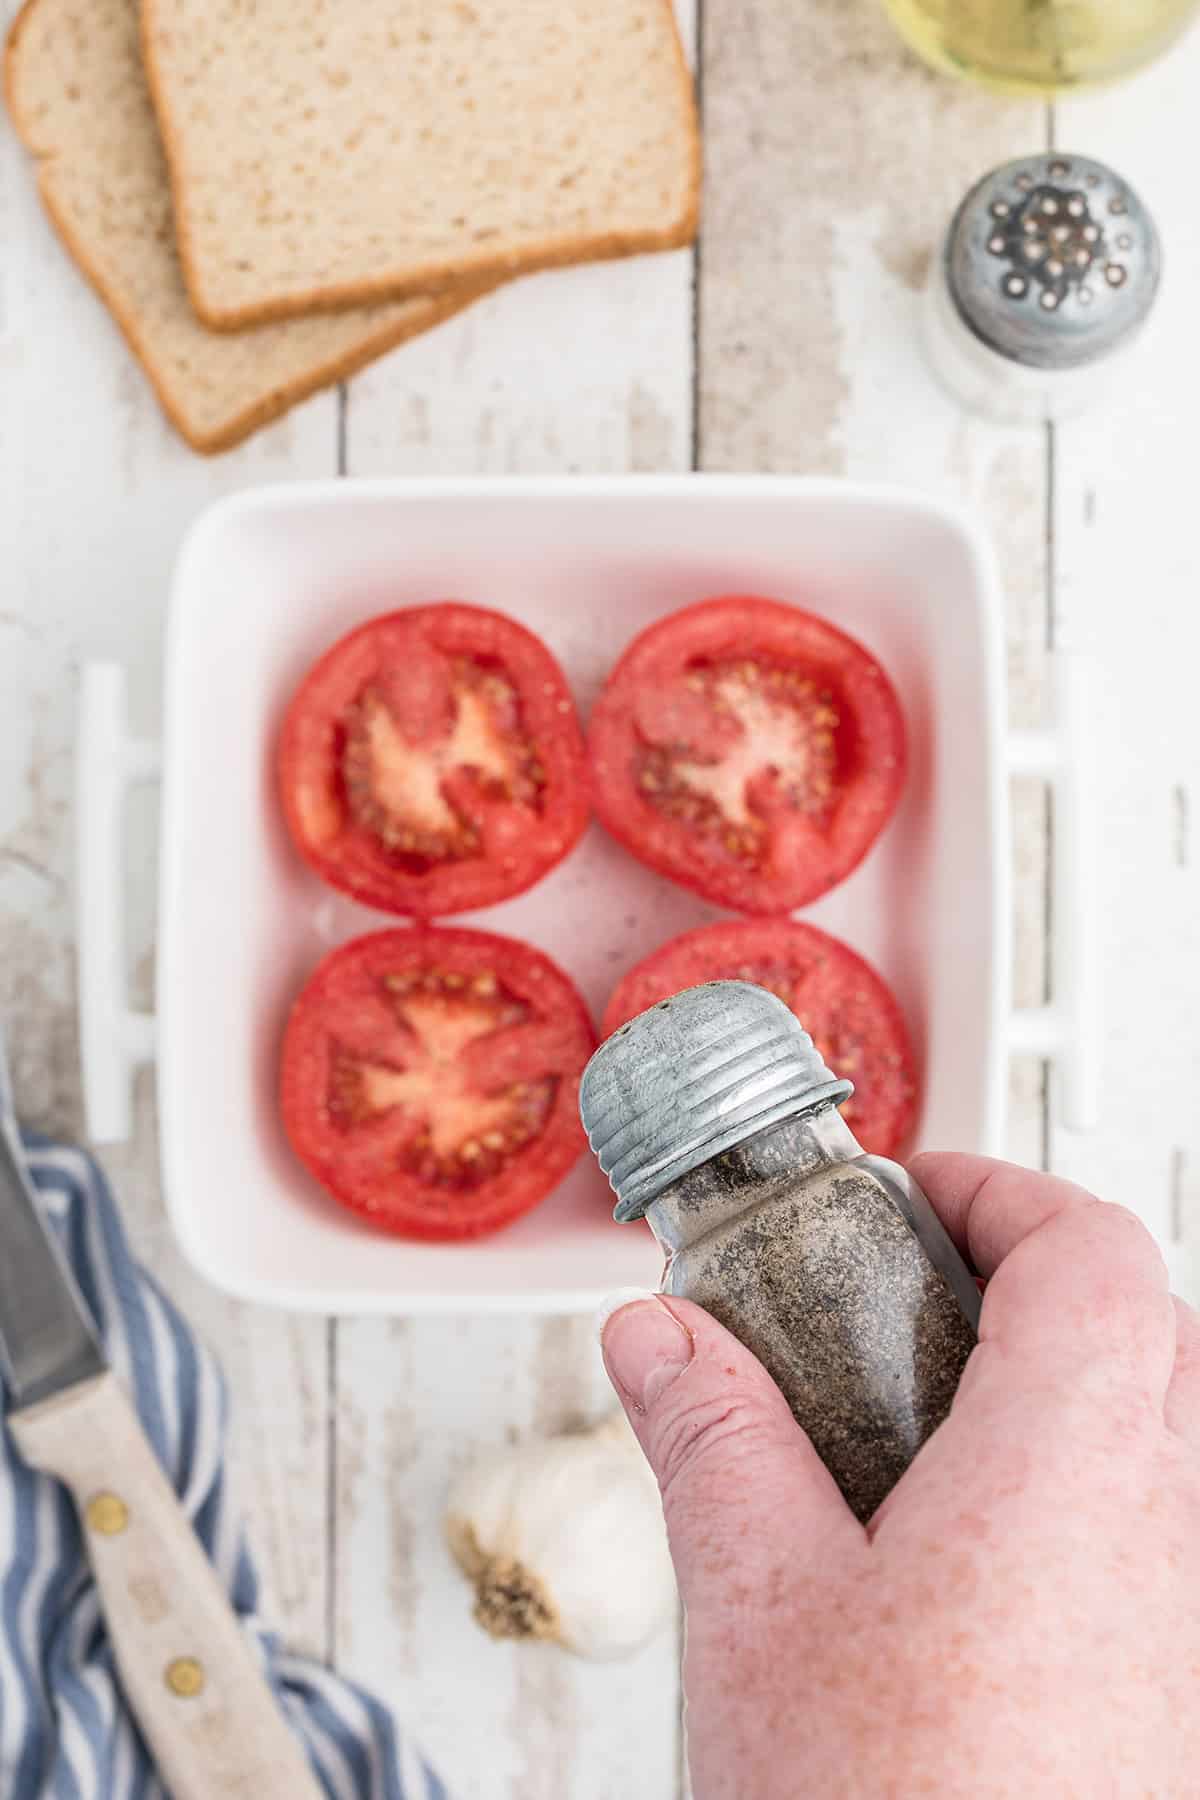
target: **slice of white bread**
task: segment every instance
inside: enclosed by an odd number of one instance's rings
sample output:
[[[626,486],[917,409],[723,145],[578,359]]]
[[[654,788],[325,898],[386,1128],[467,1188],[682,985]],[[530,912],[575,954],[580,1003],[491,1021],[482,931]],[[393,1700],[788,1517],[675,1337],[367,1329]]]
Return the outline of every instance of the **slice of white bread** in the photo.
[[[52,221],[81,268],[103,299],[141,361],[168,416],[189,444],[206,453],[228,448],[305,397],[464,306],[479,291],[412,300],[259,328],[236,336],[209,332],[198,322],[189,303],[177,259],[166,167],[141,63],[136,0],[28,0],[10,32],[5,57],[5,90],[16,129],[37,161],[39,189]]]
[[[142,0],[144,58],[170,166],[181,257],[192,302],[204,322],[221,329],[439,288],[449,283],[682,245],[694,236],[700,176],[697,110],[670,0]]]

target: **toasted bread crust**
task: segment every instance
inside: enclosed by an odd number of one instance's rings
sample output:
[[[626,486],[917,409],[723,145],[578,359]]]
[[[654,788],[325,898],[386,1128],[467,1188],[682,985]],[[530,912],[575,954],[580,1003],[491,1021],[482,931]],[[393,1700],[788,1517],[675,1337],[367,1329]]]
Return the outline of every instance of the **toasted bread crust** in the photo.
[[[654,0],[668,12],[674,68],[687,130],[688,187],[680,215],[657,229],[629,233],[602,231],[525,246],[519,254],[490,252],[484,247],[450,258],[429,260],[396,273],[341,283],[314,286],[300,294],[278,295],[253,304],[226,306],[208,290],[196,250],[196,236],[189,192],[187,152],[173,116],[158,55],[163,0],[140,0],[143,63],[166,154],[175,217],[178,254],[192,305],[198,317],[214,331],[238,331],[250,326],[427,294],[439,294],[464,282],[490,287],[520,275],[594,261],[611,260],[684,247],[694,242],[698,230],[702,181],[702,142],[694,87],[676,24],[672,0]]]
[[[3,53],[3,93],[17,135],[36,161],[39,195],[58,237],[113,318],[132,351],[142,365],[166,417],[194,450],[210,456],[230,449],[310,396],[347,378],[393,348],[445,320],[488,291],[487,286],[462,284],[435,297],[420,296],[402,318],[390,307],[376,329],[365,329],[359,341],[324,358],[315,356],[309,366],[292,379],[262,393],[249,404],[232,407],[219,425],[206,429],[189,413],[185,386],[147,337],[142,319],[105,276],[59,200],[53,181],[54,153],[42,142],[22,103],[20,62],[26,35],[38,9],[52,0],[25,0],[9,31]]]

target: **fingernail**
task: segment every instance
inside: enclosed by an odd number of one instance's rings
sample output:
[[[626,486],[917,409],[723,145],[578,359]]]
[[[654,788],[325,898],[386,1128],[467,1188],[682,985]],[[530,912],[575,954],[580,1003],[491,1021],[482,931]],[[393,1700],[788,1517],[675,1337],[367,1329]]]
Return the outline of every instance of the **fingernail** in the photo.
[[[658,1296],[623,1301],[616,1297],[617,1304],[602,1327],[602,1351],[610,1378],[633,1407],[640,1412],[647,1411],[691,1363],[694,1347],[691,1335]]]
[[[632,1287],[627,1287],[612,1291],[602,1303],[596,1313],[594,1321],[594,1330],[598,1342],[603,1343],[605,1329],[609,1321],[617,1311],[626,1306],[641,1301],[656,1299],[654,1290]]]

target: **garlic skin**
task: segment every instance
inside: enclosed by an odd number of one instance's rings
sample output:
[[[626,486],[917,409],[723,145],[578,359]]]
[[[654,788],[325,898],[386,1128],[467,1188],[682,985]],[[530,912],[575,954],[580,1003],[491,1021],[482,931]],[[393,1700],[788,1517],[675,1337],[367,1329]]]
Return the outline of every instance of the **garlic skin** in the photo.
[[[450,1550],[476,1590],[475,1618],[493,1637],[551,1641],[588,1660],[614,1660],[633,1653],[675,1617],[676,1588],[657,1486],[625,1417],[619,1413],[585,1432],[537,1440],[483,1457],[455,1481],[448,1496],[445,1526]]]

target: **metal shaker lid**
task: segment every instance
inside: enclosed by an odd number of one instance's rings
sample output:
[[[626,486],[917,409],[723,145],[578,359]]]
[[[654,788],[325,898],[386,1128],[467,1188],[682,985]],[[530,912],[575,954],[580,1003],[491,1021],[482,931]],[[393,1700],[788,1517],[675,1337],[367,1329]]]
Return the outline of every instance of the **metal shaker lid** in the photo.
[[[945,246],[945,275],[952,301],[966,326],[989,347],[1018,364],[1039,369],[1069,369],[1095,362],[1120,346],[1140,328],[1154,303],[1161,275],[1161,249],[1154,222],[1131,187],[1103,163],[1075,155],[1048,153],[1015,160],[988,174],[966,195],[951,224]]]
[[[640,1218],[656,1196],[690,1170],[782,1119],[821,1104],[839,1102],[853,1093],[852,1083],[834,1078],[790,1007],[769,991],[742,981],[717,981],[690,988],[644,1012],[614,1033],[595,1053],[583,1073],[580,1095],[581,1116],[591,1145],[618,1198],[614,1216],[621,1221]]]

